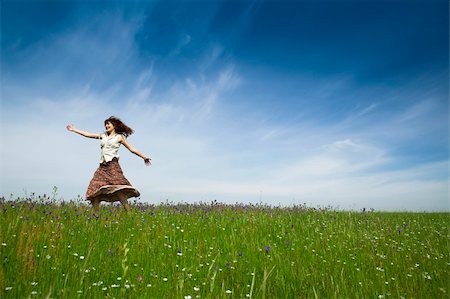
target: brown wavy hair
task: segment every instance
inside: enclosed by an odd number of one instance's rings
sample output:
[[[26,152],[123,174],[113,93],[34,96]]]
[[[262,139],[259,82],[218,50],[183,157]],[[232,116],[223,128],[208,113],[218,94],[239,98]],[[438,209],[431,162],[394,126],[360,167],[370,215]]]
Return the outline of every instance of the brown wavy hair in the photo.
[[[123,122],[118,118],[114,116],[112,116],[110,117],[104,121],[105,126],[107,122],[109,122],[113,125],[116,132],[116,133],[124,135],[126,137],[134,133],[134,130],[129,127]]]

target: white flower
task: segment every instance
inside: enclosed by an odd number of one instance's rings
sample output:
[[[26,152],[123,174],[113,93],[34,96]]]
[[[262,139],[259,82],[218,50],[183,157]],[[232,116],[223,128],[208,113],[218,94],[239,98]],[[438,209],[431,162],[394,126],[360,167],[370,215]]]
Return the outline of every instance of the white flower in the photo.
[[[121,277],[117,277],[117,279],[119,282],[122,278]]]
[[[107,287],[103,287],[102,290],[105,291],[107,290]]]
[[[38,285],[38,283],[36,282],[31,282],[31,285],[34,286]]]
[[[197,291],[201,290],[197,287],[195,287],[193,288],[195,292],[199,292]]]
[[[184,295],[184,299],[191,299],[193,298],[189,295],[185,296]]]
[[[168,281],[168,278],[163,278],[163,281],[166,282]]]
[[[13,288],[11,287],[7,287],[6,286],[5,291],[9,291]]]
[[[2,246],[7,246],[7,244],[6,243],[2,243]]]
[[[147,287],[151,287],[152,285],[151,284],[147,284]]]
[[[80,260],[84,260],[85,257],[84,256],[80,256]]]
[[[226,290],[227,295],[228,294],[231,294],[233,292],[230,290]]]
[[[50,259],[52,257],[50,255],[46,255],[46,259]]]

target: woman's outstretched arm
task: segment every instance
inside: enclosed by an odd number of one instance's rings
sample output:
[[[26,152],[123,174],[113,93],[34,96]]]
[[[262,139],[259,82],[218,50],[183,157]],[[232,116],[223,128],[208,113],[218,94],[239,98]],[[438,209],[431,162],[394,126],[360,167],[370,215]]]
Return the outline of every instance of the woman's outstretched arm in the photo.
[[[131,152],[140,157],[144,159],[144,161],[147,166],[151,165],[151,159],[140,152],[135,148],[128,143],[127,139],[121,136],[120,137],[120,142]]]
[[[96,134],[83,131],[76,129],[73,124],[68,124],[66,127],[68,131],[74,132],[88,138],[92,138],[99,139],[101,138],[100,134]]]

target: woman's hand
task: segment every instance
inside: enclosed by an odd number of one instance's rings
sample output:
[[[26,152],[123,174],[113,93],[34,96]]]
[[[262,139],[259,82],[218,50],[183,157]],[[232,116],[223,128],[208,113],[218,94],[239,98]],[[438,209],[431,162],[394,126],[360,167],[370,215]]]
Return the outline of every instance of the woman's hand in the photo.
[[[74,125],[72,124],[68,124],[66,127],[68,131],[74,131],[75,129]]]
[[[147,158],[144,158],[145,165],[150,166],[151,164],[151,158],[145,157]]]

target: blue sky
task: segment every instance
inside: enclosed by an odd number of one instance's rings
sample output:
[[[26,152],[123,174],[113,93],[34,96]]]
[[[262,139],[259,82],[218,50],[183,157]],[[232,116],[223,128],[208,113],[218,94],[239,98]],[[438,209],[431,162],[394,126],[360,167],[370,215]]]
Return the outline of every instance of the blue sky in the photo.
[[[119,116],[137,132],[128,139],[130,143],[153,158],[153,165],[147,169],[141,160],[122,147],[121,164],[126,176],[142,192],[141,201],[157,203],[165,200],[190,202],[209,201],[281,204],[307,203],[312,206],[330,206],[348,209],[374,208],[381,210],[449,210],[448,193],[449,173],[448,2],[439,0],[347,1],[81,1],[6,1],[1,2],[1,191],[2,196],[50,193],[54,185],[61,196],[68,200],[83,195],[99,161],[99,143],[64,131],[68,122],[83,130],[101,133],[104,120],[111,115]]]

